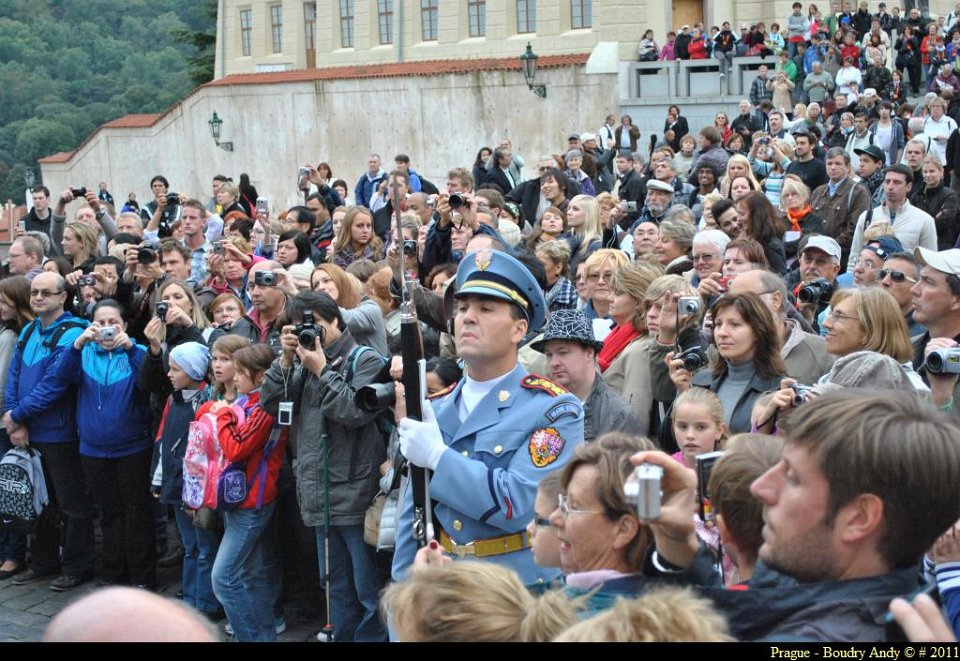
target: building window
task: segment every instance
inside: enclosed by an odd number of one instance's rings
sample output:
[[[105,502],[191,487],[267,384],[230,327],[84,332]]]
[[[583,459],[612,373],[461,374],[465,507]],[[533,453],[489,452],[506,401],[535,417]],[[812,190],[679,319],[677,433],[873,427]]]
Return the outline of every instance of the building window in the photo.
[[[271,25],[273,52],[278,53],[282,52],[282,14],[283,10],[281,5],[274,5],[270,7],[271,13]]]
[[[305,47],[308,50],[315,50],[316,20],[316,3],[304,3],[304,10]]]
[[[572,29],[583,29],[592,27],[592,0],[571,0],[571,25]]]
[[[436,41],[438,38],[438,8],[439,0],[421,0],[422,41]]]
[[[517,33],[532,33],[536,32],[536,0],[517,0]]]
[[[340,0],[340,19],[341,47],[346,48],[353,47],[354,43],[354,0]]]
[[[379,44],[384,45],[393,43],[392,35],[393,29],[393,0],[378,0]]]
[[[316,64],[316,47],[315,43],[316,33],[316,2],[306,2],[304,6],[305,53],[306,63],[307,68],[315,68]]]
[[[250,56],[252,52],[251,45],[252,21],[252,11],[248,9],[240,11],[240,23],[242,55],[245,56]]]
[[[485,37],[485,10],[486,0],[468,0],[469,32],[469,37]]]

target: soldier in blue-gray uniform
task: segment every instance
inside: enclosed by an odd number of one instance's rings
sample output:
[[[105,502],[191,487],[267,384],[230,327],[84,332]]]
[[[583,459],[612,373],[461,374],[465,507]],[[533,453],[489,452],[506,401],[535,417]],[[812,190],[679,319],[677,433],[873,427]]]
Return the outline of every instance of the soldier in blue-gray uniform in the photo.
[[[545,296],[528,268],[503,252],[479,251],[465,256],[456,275],[454,331],[458,353],[465,363],[464,379],[424,404],[424,422],[404,418],[399,425],[401,450],[410,462],[433,471],[430,490],[436,539],[452,558],[491,561],[514,569],[527,585],[551,578],[556,571],[536,567],[524,529],[533,518],[537,484],[542,477],[564,466],[583,439],[583,409],[577,397],[545,378],[528,373],[517,362],[518,345],[529,330],[540,329],[546,318]],[[412,496],[409,487],[403,497],[393,567],[393,578],[401,581],[413,562],[417,547],[412,532]]]

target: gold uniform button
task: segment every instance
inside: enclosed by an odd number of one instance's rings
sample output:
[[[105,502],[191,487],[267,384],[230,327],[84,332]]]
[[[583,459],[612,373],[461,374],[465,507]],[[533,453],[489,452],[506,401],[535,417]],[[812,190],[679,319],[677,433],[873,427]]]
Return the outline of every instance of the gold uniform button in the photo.
[[[500,454],[503,450],[503,449],[502,445],[496,445],[493,450],[495,454]]]
[[[461,452],[462,456],[467,457],[469,456],[469,454],[468,450],[465,450]]]
[[[462,530],[463,526],[462,522],[459,520],[454,520],[453,525],[454,530],[458,531]]]

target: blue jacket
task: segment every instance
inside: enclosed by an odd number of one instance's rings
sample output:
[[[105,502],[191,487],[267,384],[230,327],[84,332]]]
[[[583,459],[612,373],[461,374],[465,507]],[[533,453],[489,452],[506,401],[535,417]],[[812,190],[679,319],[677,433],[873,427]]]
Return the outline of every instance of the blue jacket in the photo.
[[[430,491],[438,536],[441,528],[458,544],[522,533],[534,516],[533,508],[538,483],[542,477],[563,467],[572,457],[576,447],[584,442],[584,417],[581,403],[575,396],[545,379],[528,373],[517,364],[480,402],[462,422],[458,410],[463,381],[433,396],[432,405],[443,439],[450,451],[444,451],[430,482]],[[413,516],[412,489],[407,489],[398,508],[399,515],[395,553],[392,568],[395,581],[404,578],[413,561],[417,548],[412,534]],[[548,581],[556,576],[556,569],[537,567],[528,548],[483,559],[515,570],[525,584],[535,584],[541,578]]]
[[[90,342],[80,350],[70,347],[64,354],[59,367],[64,379],[79,385],[77,393],[77,423],[80,439],[80,453],[85,456],[104,458],[124,457],[150,449],[152,445],[149,393],[137,389],[137,374],[146,356],[146,350],[143,346],[134,344],[128,352],[118,348],[105,352],[98,344]]]
[[[359,206],[370,207],[372,197],[378,190],[380,183],[387,178],[387,173],[381,169],[375,177],[371,178],[369,172],[364,173],[359,179],[354,190],[355,205]]]
[[[20,342],[27,338],[22,350],[18,344],[10,364],[4,399],[4,411],[10,411],[14,422],[27,425],[31,441],[54,443],[73,442],[77,440],[76,415],[76,391],[58,367],[59,361],[87,325],[87,321],[65,313],[45,328],[41,328],[39,319],[27,325],[20,334]],[[78,323],[78,327],[66,329],[53,349],[47,346],[58,326],[68,322]]]

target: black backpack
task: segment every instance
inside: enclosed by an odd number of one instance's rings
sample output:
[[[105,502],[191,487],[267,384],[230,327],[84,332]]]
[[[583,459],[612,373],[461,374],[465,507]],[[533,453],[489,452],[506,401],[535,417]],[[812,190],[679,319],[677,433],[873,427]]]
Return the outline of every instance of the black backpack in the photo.
[[[43,346],[52,352],[55,349],[63,335],[69,330],[73,328],[85,329],[87,325],[79,321],[67,320],[60,324],[54,331],[48,339],[43,342]],[[39,324],[39,320],[35,320],[28,325],[25,333],[22,338],[18,340],[17,347],[21,354],[22,354],[29,339],[35,331]]]

